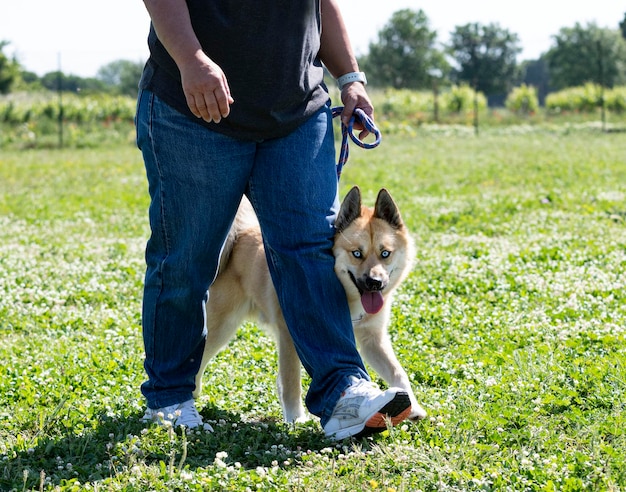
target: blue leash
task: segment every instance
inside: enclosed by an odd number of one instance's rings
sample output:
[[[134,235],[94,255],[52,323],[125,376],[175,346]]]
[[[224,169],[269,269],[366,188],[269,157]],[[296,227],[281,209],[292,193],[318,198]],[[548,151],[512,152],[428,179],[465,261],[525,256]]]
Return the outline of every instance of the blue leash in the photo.
[[[349,153],[348,136],[357,145],[365,149],[370,149],[374,148],[380,144],[382,137],[381,133],[371,118],[362,110],[357,107],[353,113],[347,126],[341,123],[342,135],[342,140],[339,158],[337,165],[337,178],[339,179],[344,165],[348,159]],[[371,143],[362,142],[353,132],[353,125],[357,120],[362,124],[364,128],[375,136],[375,141]],[[337,106],[331,109],[333,118],[341,114],[343,107]]]

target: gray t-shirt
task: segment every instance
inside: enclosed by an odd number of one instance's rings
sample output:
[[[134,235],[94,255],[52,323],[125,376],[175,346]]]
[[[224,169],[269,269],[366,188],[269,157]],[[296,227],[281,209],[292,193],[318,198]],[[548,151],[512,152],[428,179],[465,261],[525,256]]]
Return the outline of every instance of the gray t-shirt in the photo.
[[[174,108],[211,129],[236,138],[258,141],[287,135],[310,117],[328,102],[328,94],[323,82],[323,69],[317,54],[320,46],[321,20],[319,0],[187,0],[193,27],[205,53],[222,68],[228,81],[234,101],[230,115],[218,124],[208,123],[194,116],[189,110],[182,89],[178,68],[157,37],[152,25],[148,39],[150,56],[141,79],[140,88],[150,90]]]

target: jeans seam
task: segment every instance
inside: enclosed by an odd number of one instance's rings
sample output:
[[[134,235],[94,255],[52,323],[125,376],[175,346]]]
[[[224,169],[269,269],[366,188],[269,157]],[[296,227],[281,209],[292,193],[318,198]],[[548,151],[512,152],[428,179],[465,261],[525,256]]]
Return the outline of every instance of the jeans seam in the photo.
[[[147,130],[149,136],[149,140],[159,181],[159,194],[158,199],[159,203],[162,237],[165,250],[165,255],[161,259],[157,269],[159,284],[159,292],[156,297],[157,301],[161,296],[163,292],[163,275],[164,265],[170,253],[171,245],[167,232],[167,226],[163,185],[164,181],[163,177],[162,168],[155,147],[155,139],[153,133],[153,129],[155,98],[154,94],[150,92],[148,104],[148,112],[149,116]],[[152,344],[155,345],[157,336],[152,336]],[[154,335],[157,330],[155,325],[152,330]],[[157,352],[153,346],[151,353]],[[156,321],[156,313],[154,313],[153,320]],[[158,301],[154,307],[155,311]]]

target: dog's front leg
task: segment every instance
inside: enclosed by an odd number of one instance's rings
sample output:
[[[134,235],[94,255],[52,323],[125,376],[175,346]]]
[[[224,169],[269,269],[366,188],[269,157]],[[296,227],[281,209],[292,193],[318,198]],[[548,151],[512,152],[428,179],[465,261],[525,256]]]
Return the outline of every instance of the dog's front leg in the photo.
[[[412,420],[418,420],[426,417],[426,412],[417,401],[412,389],[409,379],[406,372],[398,361],[390,341],[387,333],[365,328],[355,330],[355,334],[359,345],[361,354],[365,360],[391,387],[398,387],[407,391],[411,401],[412,408],[409,417]]]

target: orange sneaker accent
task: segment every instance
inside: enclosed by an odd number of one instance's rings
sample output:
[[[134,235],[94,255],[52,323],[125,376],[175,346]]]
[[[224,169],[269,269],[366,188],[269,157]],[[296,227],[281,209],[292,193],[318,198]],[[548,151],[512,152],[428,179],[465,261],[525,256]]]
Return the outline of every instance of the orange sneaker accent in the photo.
[[[392,416],[380,412],[371,417],[366,423],[365,426],[371,428],[387,428],[387,422],[391,422],[392,426],[395,426],[401,422],[407,419],[411,411],[411,406],[408,407],[398,415]]]

